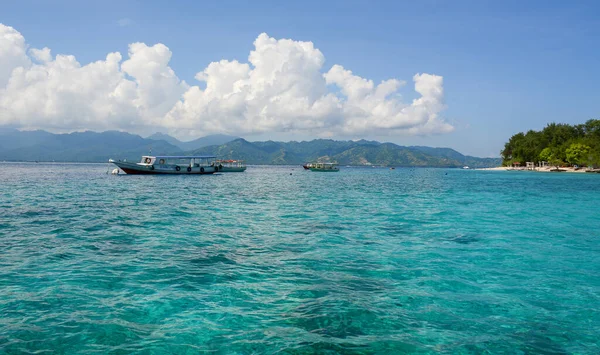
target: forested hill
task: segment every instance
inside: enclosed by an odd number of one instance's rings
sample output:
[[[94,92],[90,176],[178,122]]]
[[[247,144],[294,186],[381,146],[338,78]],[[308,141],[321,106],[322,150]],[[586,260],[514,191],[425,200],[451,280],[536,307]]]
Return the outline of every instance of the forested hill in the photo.
[[[158,141],[123,132],[109,131],[100,133],[87,131],[67,134],[54,134],[44,131],[28,131],[6,130],[0,132],[0,160],[13,161],[45,161],[68,162],[105,162],[110,158],[127,159],[139,161],[140,157],[149,153],[160,154],[179,154],[184,153],[181,149],[164,141]]]
[[[541,131],[530,130],[526,133],[519,133],[512,136],[506,144],[501,153],[503,160],[503,165],[507,166],[519,161],[522,165],[526,162],[546,161],[553,165],[600,165],[600,120],[592,119],[583,124],[574,125],[550,123]]]
[[[179,148],[184,151],[188,151],[192,150],[199,149],[206,146],[224,144],[240,137],[218,134],[205,136],[191,141],[185,142],[179,140],[173,137],[166,134],[160,133],[156,133],[146,138],[149,139],[159,141],[164,141]]]
[[[358,141],[338,141],[325,139],[297,142],[277,142],[273,141],[259,142],[249,142],[243,139],[238,139],[222,145],[205,147],[191,152],[189,154],[212,154],[224,158],[244,159],[250,164],[297,164],[319,160],[336,162],[343,165],[372,165],[395,166],[446,167],[462,167],[466,164],[470,167],[491,167],[500,165],[501,160],[496,158],[480,158],[465,156],[454,150],[447,148],[415,147],[400,146],[396,144],[362,140]]]
[[[336,162],[343,165],[413,166],[426,167],[490,167],[500,165],[501,160],[497,158],[480,158],[465,156],[453,149],[416,146],[410,147],[364,140],[356,141],[338,141],[325,139],[297,142],[277,142],[273,141],[259,142],[249,142],[243,139],[238,139],[219,145],[206,146],[195,150],[187,150],[175,145],[182,142],[172,140],[166,135],[156,135],[146,138],[124,132],[109,131],[100,133],[92,132],[84,132],[65,134],[54,134],[43,131],[27,131],[5,130],[0,132],[0,160],[15,161],[97,162],[105,162],[110,158],[138,161],[142,155],[214,155],[222,159],[244,159],[249,164],[300,164],[307,162],[320,160]],[[231,137],[213,136],[209,138],[223,141]],[[190,142],[198,144],[198,140]]]

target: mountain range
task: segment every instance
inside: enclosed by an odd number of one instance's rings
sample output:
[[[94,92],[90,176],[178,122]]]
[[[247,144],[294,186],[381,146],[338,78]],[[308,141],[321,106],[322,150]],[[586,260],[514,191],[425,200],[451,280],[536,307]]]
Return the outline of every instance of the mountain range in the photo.
[[[220,135],[207,136],[188,142],[182,142],[166,134],[157,133],[146,138],[125,132],[109,131],[99,133],[90,131],[65,134],[55,134],[44,131],[21,131],[3,128],[0,132],[0,160],[11,161],[101,162],[106,162],[109,158],[118,159],[139,160],[142,155],[214,155],[223,159],[243,159],[249,164],[299,164],[311,161],[333,161],[343,165],[370,165],[436,167],[461,167],[465,165],[472,167],[488,167],[500,165],[500,158],[480,158],[464,155],[450,148],[437,148],[417,146],[400,146],[395,144],[364,140],[356,141],[340,141],[325,139],[297,142],[278,142],[274,141],[252,142],[232,136]]]
[[[163,140],[157,140],[145,139],[140,136],[118,131],[108,131],[100,133],[87,131],[64,134],[55,134],[44,131],[32,131],[2,130],[0,134],[0,160],[17,161],[48,161],[71,162],[105,162],[110,158],[117,156],[122,156],[128,159],[137,159],[150,152],[157,154],[182,154],[183,150]]]
[[[211,135],[199,138],[191,141],[185,142],[179,140],[173,137],[163,133],[156,133],[146,138],[153,140],[162,140],[175,146],[179,148],[184,151],[189,151],[201,148],[207,146],[224,144],[233,140],[234,140],[240,137],[219,134]]]
[[[202,147],[189,153],[195,155],[214,155],[226,159],[242,159],[251,164],[299,164],[312,161],[330,161],[345,165],[373,165],[406,167],[410,166],[429,167],[462,167],[466,165],[470,167],[492,167],[499,166],[500,158],[480,158],[464,155],[450,148],[436,148],[417,146],[406,147],[390,143],[363,140],[357,141],[338,141],[327,139],[318,139],[310,141],[294,142],[277,142],[273,141],[259,142],[249,142],[243,139],[237,139],[222,145]]]

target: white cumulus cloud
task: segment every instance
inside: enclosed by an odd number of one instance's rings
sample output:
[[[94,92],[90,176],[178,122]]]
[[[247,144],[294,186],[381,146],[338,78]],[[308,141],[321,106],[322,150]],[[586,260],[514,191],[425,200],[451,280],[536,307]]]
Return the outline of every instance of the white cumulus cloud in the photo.
[[[51,50],[49,48],[45,47],[46,48],[40,49],[32,48],[29,52],[31,57],[38,62],[42,63],[49,62],[52,60]]]
[[[428,134],[449,132],[454,128],[439,117],[444,107],[443,77],[429,74],[418,74],[413,77],[415,88],[420,97],[409,103],[402,103],[398,91],[405,83],[396,79],[385,80],[378,84],[356,75],[338,64],[326,70],[324,54],[310,42],[271,38],[265,33],[258,36],[246,63],[224,60],[211,63],[194,78],[205,83],[202,88],[198,85],[190,86],[178,77],[169,65],[173,53],[161,43],[150,46],[140,43],[129,44],[128,59],[124,60],[120,53],[109,53],[104,60],[82,65],[72,55],[52,54],[49,48],[29,48],[21,34],[13,28],[0,24],[0,123],[23,128],[40,128],[58,131],[90,129],[121,129],[136,132],[163,130],[184,138],[219,132],[236,134],[280,132],[298,132],[325,135],[365,136],[371,134]]]
[[[17,31],[14,28],[0,24],[0,89],[5,87],[12,73],[12,70],[21,66],[27,66],[31,63],[27,54],[27,46],[24,37]]]

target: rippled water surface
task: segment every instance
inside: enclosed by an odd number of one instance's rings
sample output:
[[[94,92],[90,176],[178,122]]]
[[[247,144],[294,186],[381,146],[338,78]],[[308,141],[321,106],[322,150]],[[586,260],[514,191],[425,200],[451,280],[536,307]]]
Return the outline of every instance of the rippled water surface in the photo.
[[[203,176],[108,176],[106,164],[18,164],[0,163],[0,353],[63,353],[280,354],[468,353],[600,353],[600,175],[470,171],[435,169],[372,169],[344,168],[338,173],[305,172],[299,167],[251,167],[244,173]]]

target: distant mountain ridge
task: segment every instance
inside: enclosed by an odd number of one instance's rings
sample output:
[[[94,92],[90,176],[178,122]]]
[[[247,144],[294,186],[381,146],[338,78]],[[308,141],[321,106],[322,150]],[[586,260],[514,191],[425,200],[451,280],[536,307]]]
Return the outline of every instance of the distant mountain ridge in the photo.
[[[413,166],[426,167],[460,167],[467,165],[473,168],[499,166],[502,161],[498,158],[481,158],[466,156],[450,148],[410,147],[364,140],[356,141],[338,141],[327,139],[317,139],[310,141],[302,141],[280,142],[274,141],[252,142],[239,138],[223,143],[214,144],[191,150],[185,150],[173,143],[193,143],[198,145],[227,140],[232,136],[218,135],[205,137],[189,142],[181,142],[172,137],[162,134],[156,134],[146,138],[125,132],[109,131],[99,133],[90,131],[65,134],[54,134],[43,131],[31,131],[1,130],[0,135],[0,160],[17,161],[97,162],[106,162],[109,158],[118,159],[139,160],[142,155],[215,155],[220,158],[244,159],[249,164],[301,164],[305,162],[321,160],[333,161],[343,165]]]
[[[148,139],[157,140],[162,140],[167,142],[185,151],[193,150],[208,146],[215,145],[219,145],[224,144],[239,138],[239,137],[220,134],[210,135],[199,138],[191,141],[185,142],[179,140],[169,135],[162,133],[158,132],[146,138]]]
[[[473,168],[482,167],[494,167],[499,165],[501,161],[499,158],[481,158],[466,156],[450,148],[412,147],[401,146],[391,143],[384,143],[363,140],[357,141],[338,141],[326,139],[320,139],[298,142],[277,142],[273,141],[259,142],[249,142],[243,139],[238,139],[222,145],[205,147],[195,150],[189,153],[199,155],[208,154],[226,158],[244,159],[250,164],[300,164],[304,162],[321,160],[336,162],[343,165],[361,165],[438,167],[462,167],[466,165]]]
[[[105,162],[110,158],[140,159],[141,155],[154,154],[182,154],[183,150],[167,142],[145,139],[138,135],[115,131],[108,131],[99,133],[90,131],[65,134],[54,134],[43,131],[11,131],[9,132],[0,132],[0,160],[19,161],[46,161],[69,162]]]

